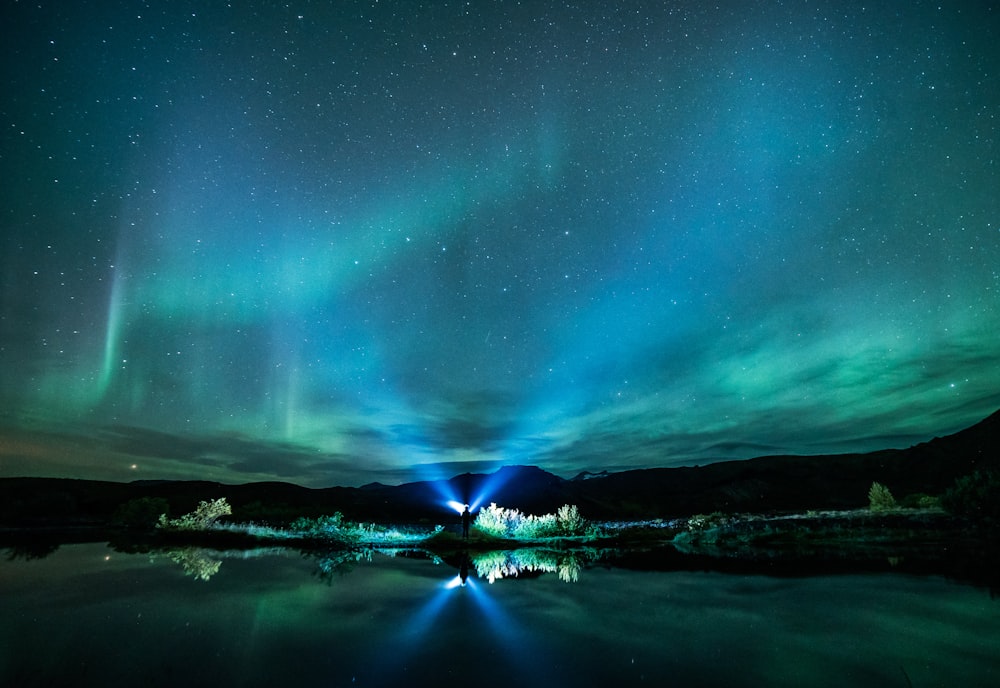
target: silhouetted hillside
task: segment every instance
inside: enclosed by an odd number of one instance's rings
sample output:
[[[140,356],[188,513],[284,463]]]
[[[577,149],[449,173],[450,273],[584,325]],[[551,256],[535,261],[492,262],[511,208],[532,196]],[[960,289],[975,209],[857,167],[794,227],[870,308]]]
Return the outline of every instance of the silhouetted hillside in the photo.
[[[193,510],[202,499],[225,497],[234,508],[233,519],[278,522],[339,511],[352,521],[448,523],[458,518],[445,501],[496,503],[531,513],[549,513],[564,504],[575,504],[590,519],[670,518],[715,511],[759,513],[865,507],[868,489],[874,480],[886,485],[898,499],[914,493],[941,494],[958,477],[982,468],[1000,469],[1000,411],[966,430],[902,450],[886,450],[869,453],[819,456],[772,456],[693,467],[652,469],[582,475],[568,481],[536,467],[510,466],[491,474],[463,474],[444,481],[423,481],[391,487],[374,483],[361,488],[335,487],[317,490],[280,482],[229,485],[200,481],[144,481],[125,483],[65,479],[15,478],[0,479],[0,524],[18,527],[57,525],[106,525],[120,505],[135,498],[163,498],[174,516]]]
[[[811,456],[770,456],[741,461],[728,461],[697,467],[627,471],[570,483],[568,496],[584,513],[598,518],[669,517],[716,511],[737,512],[769,512],[866,507],[868,489],[874,480],[886,485],[897,498],[918,493],[937,495],[952,485],[956,478],[982,468],[1000,468],[1000,415],[1000,410],[967,430],[901,450],[884,450],[871,453]]]

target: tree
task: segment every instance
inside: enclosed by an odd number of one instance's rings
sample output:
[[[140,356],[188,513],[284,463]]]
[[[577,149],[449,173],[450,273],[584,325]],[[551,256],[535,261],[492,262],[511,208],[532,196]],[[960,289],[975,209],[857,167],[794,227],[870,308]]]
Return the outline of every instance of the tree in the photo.
[[[214,500],[202,501],[194,511],[184,515],[177,519],[168,519],[165,513],[160,515],[157,526],[163,528],[170,528],[182,530],[206,530],[212,527],[219,518],[232,513],[231,507],[224,497]]]
[[[580,514],[577,506],[567,504],[559,508],[556,513],[559,530],[566,535],[579,535],[584,532],[586,525],[586,521]]]
[[[868,494],[870,505],[870,510],[875,511],[882,511],[892,509],[896,507],[896,501],[892,494],[885,486],[877,482],[873,482],[869,490]]]
[[[942,496],[940,502],[943,508],[954,515],[966,518],[977,524],[995,527],[1000,525],[1000,471],[977,471],[972,474],[960,477]]]

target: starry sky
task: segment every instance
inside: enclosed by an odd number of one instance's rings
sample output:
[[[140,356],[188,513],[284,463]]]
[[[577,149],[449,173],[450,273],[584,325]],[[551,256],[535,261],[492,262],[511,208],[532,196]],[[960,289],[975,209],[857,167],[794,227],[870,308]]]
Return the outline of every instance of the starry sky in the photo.
[[[568,478],[580,472],[694,464],[780,453],[813,454],[903,447],[972,425],[1000,407],[1000,13],[985,2],[571,2],[535,1],[148,2],[13,0],[0,9],[3,96],[0,102],[0,376],[0,474],[132,479],[284,480],[310,486],[392,483],[530,463]]]

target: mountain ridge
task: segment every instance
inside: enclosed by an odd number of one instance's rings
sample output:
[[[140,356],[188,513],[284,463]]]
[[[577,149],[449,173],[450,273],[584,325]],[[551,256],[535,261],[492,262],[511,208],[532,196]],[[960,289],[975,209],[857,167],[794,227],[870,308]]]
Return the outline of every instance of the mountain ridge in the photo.
[[[230,485],[209,481],[142,480],[125,483],[64,478],[0,478],[0,525],[26,527],[65,523],[89,525],[109,523],[120,504],[143,497],[166,499],[173,515],[191,511],[201,499],[226,497],[234,507],[234,520],[281,519],[341,512],[349,519],[380,522],[444,522],[458,517],[445,503],[450,500],[482,506],[493,502],[529,513],[550,513],[563,504],[576,504],[585,518],[622,520],[678,517],[715,511],[769,513],[814,509],[858,508],[867,505],[867,491],[874,480],[886,485],[898,499],[917,493],[940,494],[959,477],[980,469],[1000,469],[1000,410],[968,428],[902,449],[886,449],[865,453],[822,455],[776,455],[693,466],[637,469],[617,472],[583,473],[567,480],[535,466],[505,466],[491,474],[465,473],[444,480],[411,482],[395,486],[370,483],[362,487],[311,488],[278,481]]]

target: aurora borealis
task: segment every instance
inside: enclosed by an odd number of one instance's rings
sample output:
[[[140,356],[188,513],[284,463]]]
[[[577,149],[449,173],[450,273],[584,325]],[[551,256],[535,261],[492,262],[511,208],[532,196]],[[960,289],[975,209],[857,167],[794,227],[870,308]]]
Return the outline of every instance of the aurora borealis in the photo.
[[[775,453],[808,454],[901,447],[967,427],[1000,407],[1000,20],[988,3],[702,2],[118,2],[54,3],[4,3],[0,159],[5,187],[0,217],[0,474],[132,479],[286,480],[316,487],[437,477],[504,464],[533,464],[567,477],[584,470],[681,465]]]

